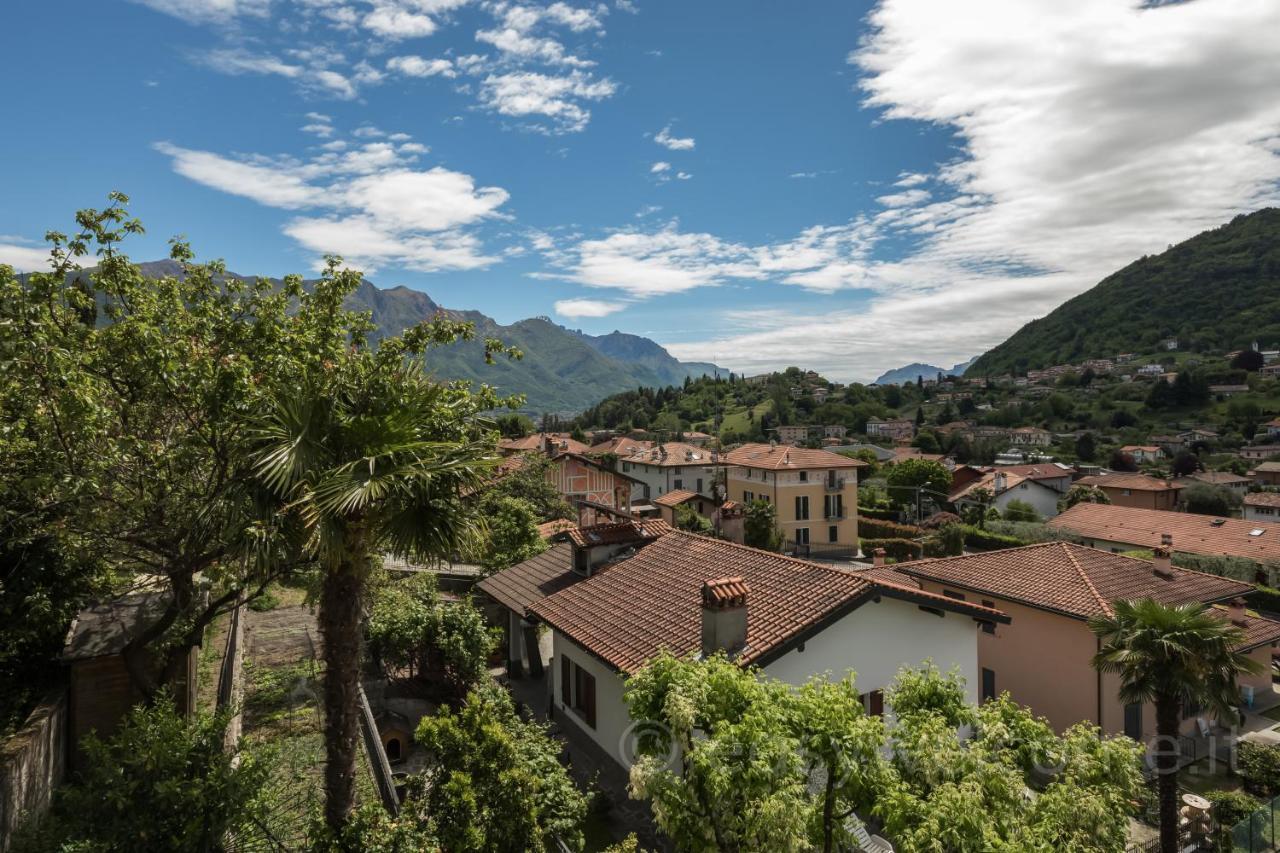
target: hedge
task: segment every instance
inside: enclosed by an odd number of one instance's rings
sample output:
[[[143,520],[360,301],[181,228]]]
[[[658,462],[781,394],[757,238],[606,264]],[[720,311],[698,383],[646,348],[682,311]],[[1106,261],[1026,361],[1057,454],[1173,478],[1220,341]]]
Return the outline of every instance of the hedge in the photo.
[[[1280,612],[1280,590],[1266,586],[1257,586],[1253,591],[1245,596],[1248,606],[1256,610],[1275,614]]]
[[[898,519],[899,515],[898,511],[890,508],[859,506],[858,513],[860,517],[880,520],[894,522]]]
[[[972,525],[965,525],[965,546],[971,549],[980,551],[1001,549],[1021,546],[1027,544],[1021,539],[984,530]]]
[[[896,522],[864,517],[860,513],[857,519],[859,533],[875,538],[898,538],[907,539],[919,537],[924,535],[924,531],[916,526],[900,524]]]
[[[904,538],[861,538],[860,541],[863,554],[871,556],[876,548],[883,548],[888,556],[896,562],[904,562],[919,559],[923,556],[923,544]]]

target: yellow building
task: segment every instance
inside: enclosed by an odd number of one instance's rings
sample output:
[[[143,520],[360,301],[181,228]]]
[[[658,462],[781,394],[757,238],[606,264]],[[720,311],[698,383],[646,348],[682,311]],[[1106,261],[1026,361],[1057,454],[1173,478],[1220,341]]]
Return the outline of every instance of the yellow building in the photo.
[[[852,556],[858,552],[857,509],[857,469],[867,464],[829,451],[768,444],[747,444],[724,455],[721,461],[726,466],[727,499],[748,504],[761,498],[775,505],[777,520],[786,540],[799,552],[809,551],[815,555],[847,553]]]

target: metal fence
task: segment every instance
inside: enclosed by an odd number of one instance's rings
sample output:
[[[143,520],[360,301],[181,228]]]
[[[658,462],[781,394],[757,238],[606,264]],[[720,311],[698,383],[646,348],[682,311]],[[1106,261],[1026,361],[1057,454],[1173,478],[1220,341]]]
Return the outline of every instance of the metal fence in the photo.
[[[1231,829],[1231,853],[1260,853],[1277,850],[1277,837],[1280,833],[1277,829],[1277,812],[1280,808],[1280,797],[1269,802]]]

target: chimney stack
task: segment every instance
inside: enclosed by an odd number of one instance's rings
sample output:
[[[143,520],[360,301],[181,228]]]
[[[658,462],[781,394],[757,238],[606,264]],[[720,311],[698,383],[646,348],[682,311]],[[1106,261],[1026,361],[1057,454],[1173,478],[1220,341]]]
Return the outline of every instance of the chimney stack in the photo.
[[[1153,554],[1154,562],[1154,570],[1157,575],[1163,577],[1168,578],[1173,577],[1171,559],[1171,550],[1166,546],[1162,545],[1154,550]]]
[[[1228,612],[1230,620],[1236,627],[1247,627],[1246,603],[1243,598],[1238,597],[1231,600],[1228,605]]]
[[[749,588],[741,577],[734,576],[705,581],[701,593],[702,600],[701,615],[702,622],[701,643],[702,656],[706,658],[718,652],[725,652],[730,658],[735,656],[746,647],[748,617],[747,600]]]
[[[1006,476],[1003,472],[995,472],[993,479],[994,491],[997,496],[1005,491],[1005,486],[1007,481]]]
[[[872,565],[877,567],[885,565],[886,553],[886,549],[879,547],[873,550]]]

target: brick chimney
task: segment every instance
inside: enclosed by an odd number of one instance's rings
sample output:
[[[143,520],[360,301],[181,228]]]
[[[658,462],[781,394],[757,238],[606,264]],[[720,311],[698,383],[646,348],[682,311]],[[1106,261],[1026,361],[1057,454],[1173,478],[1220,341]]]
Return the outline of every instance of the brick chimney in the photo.
[[[1245,628],[1248,624],[1246,610],[1246,603],[1243,598],[1237,597],[1230,601],[1227,608],[1230,621],[1237,627]]]
[[[1154,571],[1157,576],[1168,579],[1173,577],[1171,558],[1171,551],[1167,546],[1163,545],[1153,550]]]
[[[701,650],[704,658],[723,651],[733,658],[746,647],[748,616],[747,600],[749,588],[741,577],[734,576],[705,581],[701,591],[702,602],[701,611]]]
[[[1002,472],[997,472],[994,474],[993,481],[994,491],[997,496],[1004,492],[1007,480],[1006,475]]]
[[[877,547],[872,554],[872,566],[884,566],[887,552],[884,548]]]

